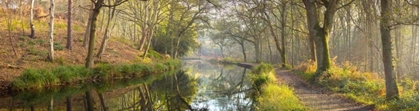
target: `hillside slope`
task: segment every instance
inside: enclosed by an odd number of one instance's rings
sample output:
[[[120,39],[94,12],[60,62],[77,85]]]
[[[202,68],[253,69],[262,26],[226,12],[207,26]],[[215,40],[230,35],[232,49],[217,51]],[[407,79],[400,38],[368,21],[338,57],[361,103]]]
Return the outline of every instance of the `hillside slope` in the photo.
[[[4,10],[0,14],[0,38],[0,83],[1,87],[7,87],[13,79],[21,74],[26,68],[47,68],[62,65],[84,65],[87,54],[87,48],[82,47],[85,27],[82,23],[74,22],[73,25],[73,46],[71,51],[65,48],[67,37],[67,24],[65,19],[56,19],[55,22],[54,34],[55,54],[55,61],[51,62],[45,61],[48,54],[49,41],[48,43],[48,21],[41,19],[34,20],[35,32],[35,38],[29,38],[30,32],[29,23],[29,19],[20,20],[18,16],[16,15],[9,16],[4,14]],[[141,52],[135,49],[134,43],[126,39],[119,37],[111,37],[107,44],[106,49],[101,59],[96,59],[95,62],[103,62],[116,64],[117,63],[125,63],[140,62],[141,60],[139,56]],[[103,32],[99,31],[97,33],[98,36],[95,41],[95,55],[98,51],[103,37]],[[10,20],[11,25],[11,36],[9,36],[8,29],[7,20]],[[16,50],[16,56],[13,51],[11,43]],[[22,33],[22,25],[24,28],[24,33]]]

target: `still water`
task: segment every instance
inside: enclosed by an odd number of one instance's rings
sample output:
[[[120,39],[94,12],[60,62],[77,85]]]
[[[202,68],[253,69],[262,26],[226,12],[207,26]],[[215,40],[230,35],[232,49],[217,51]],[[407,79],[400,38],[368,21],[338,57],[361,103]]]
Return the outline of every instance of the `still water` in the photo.
[[[0,110],[35,110],[46,111],[50,109],[57,110],[65,110],[70,107],[73,111],[80,111],[87,110],[89,105],[89,96],[94,110],[120,111],[124,111],[128,110],[133,111],[151,111],[155,110],[160,111],[174,111],[197,110],[204,111],[208,110],[213,111],[242,111],[253,110],[254,100],[252,93],[253,90],[247,75],[248,70],[237,66],[224,66],[210,63],[206,61],[183,61],[183,67],[181,71],[173,72],[169,72],[162,74],[152,75],[138,79],[138,78],[105,83],[91,84],[39,91],[25,92],[19,93],[11,97],[0,98]]]

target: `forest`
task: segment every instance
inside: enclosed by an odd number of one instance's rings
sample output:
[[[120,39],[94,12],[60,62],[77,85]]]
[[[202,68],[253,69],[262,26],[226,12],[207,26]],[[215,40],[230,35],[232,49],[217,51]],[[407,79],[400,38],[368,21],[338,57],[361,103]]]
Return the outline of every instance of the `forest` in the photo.
[[[223,77],[224,69],[239,73],[242,69],[231,69],[225,64],[234,64],[248,69],[243,69],[243,76],[250,68],[250,80],[256,88],[258,99],[252,99],[252,110],[415,110],[419,110],[419,9],[418,0],[0,0],[0,73],[0,98],[12,99],[11,107],[0,103],[0,109],[13,107],[13,96],[25,92],[34,92],[83,84],[104,83],[132,78],[144,78],[169,72],[177,72],[165,79],[174,80],[171,84],[165,83],[175,89],[160,92],[158,79],[138,85],[140,109],[121,108],[117,110],[162,110],[162,106],[170,110],[195,110],[191,102],[197,102],[178,89],[183,83],[178,77],[187,78],[188,85],[182,88],[188,89],[189,96],[201,91],[194,85],[201,82],[192,73],[212,72],[200,68],[204,62],[189,62],[189,59],[197,59],[223,65],[218,78]],[[107,93],[97,88],[86,88],[82,93],[87,111],[107,109],[103,96]],[[353,102],[344,102],[355,106],[347,107],[341,105],[334,109],[325,108],[321,105],[312,104],[312,101],[320,101],[327,94],[338,94],[337,98],[342,98]],[[171,91],[176,92],[175,97],[177,102],[185,103],[187,107],[179,108],[170,105],[157,106],[159,100],[168,96]],[[314,100],[307,99],[301,90],[322,91]],[[282,95],[294,102],[287,104],[275,95]],[[72,97],[77,97],[70,94],[65,96],[66,104],[71,104]],[[95,98],[92,92],[96,92],[101,103],[94,104]],[[230,91],[245,86],[243,80]],[[48,104],[48,110],[53,110],[53,96]],[[55,110],[72,110],[71,105],[65,109]],[[335,99],[328,102],[343,102],[328,96]],[[125,87],[126,91],[135,88]],[[29,108],[35,109],[32,103]],[[186,71],[177,73],[179,69]],[[193,66],[200,63],[199,67]],[[301,86],[298,84],[310,84]]]

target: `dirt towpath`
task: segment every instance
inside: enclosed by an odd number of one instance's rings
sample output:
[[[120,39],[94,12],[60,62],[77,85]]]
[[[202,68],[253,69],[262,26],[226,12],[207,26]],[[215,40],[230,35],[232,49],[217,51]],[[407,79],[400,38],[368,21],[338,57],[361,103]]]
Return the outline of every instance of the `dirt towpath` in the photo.
[[[282,82],[294,88],[295,95],[300,99],[302,103],[311,110],[318,111],[369,111],[373,109],[373,107],[371,106],[366,106],[359,104],[356,103],[351,100],[343,98],[336,94],[323,90],[323,88],[315,86],[313,86],[309,84],[305,81],[298,77],[294,74],[287,70],[276,69],[276,78]]]

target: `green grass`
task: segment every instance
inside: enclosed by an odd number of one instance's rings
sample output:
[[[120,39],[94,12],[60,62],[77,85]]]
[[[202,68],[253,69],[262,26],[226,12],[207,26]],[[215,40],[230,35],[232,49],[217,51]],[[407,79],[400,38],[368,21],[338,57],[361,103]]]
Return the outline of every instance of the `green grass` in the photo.
[[[162,55],[155,51],[151,49],[149,49],[147,55],[146,54],[147,57],[155,59],[160,60],[164,59],[164,57],[162,57]]]
[[[92,69],[87,69],[82,66],[60,66],[50,69],[28,69],[23,72],[19,77],[12,81],[12,85],[15,90],[38,89],[48,88],[57,86],[61,86],[65,85],[72,84],[84,83],[94,81],[112,81],[117,79],[137,77],[146,75],[162,73],[168,71],[179,69],[182,64],[179,60],[169,60],[162,63],[154,63],[157,65],[143,64],[139,63],[135,64],[115,64],[117,65],[109,64],[100,64],[96,67]]]
[[[258,98],[256,99],[257,103],[256,108],[258,109],[256,110],[271,111],[287,111],[292,110],[296,111],[307,110],[300,101],[293,93],[293,89],[288,87],[287,85],[279,84],[275,83],[277,82],[275,75],[275,71],[272,65],[264,63],[261,63],[261,64],[255,67],[254,68],[251,72],[251,80],[258,90]]]
[[[28,48],[27,47],[28,54],[33,55],[35,55],[45,57],[48,53],[49,52],[39,50],[32,47]]]
[[[362,72],[358,71],[356,67],[346,62],[340,67],[334,66],[328,71],[322,74],[319,78],[315,83],[323,86],[329,89],[334,92],[343,94],[343,95],[360,103],[369,105],[374,103],[376,110],[387,110],[391,111],[396,110],[410,110],[418,108],[418,82],[413,80],[407,79],[398,83],[398,86],[400,90],[400,96],[398,100],[393,100],[389,101],[385,100],[385,83],[384,79],[378,76],[379,75],[374,73],[368,72]],[[299,76],[308,81],[313,80],[316,67],[315,62],[310,61],[301,64],[293,69],[297,74]]]
[[[62,44],[58,42],[54,42],[54,50],[63,50],[65,48]]]
[[[294,94],[292,89],[285,85],[277,85],[270,83],[265,85],[264,84],[262,91],[261,96],[257,98],[258,103],[257,110],[268,111],[302,111],[307,110],[300,101]]]
[[[47,90],[32,91],[18,92],[15,97],[14,95],[15,100],[20,100],[27,101],[22,104],[24,106],[30,106],[49,101],[53,96],[55,101],[63,100],[67,97],[74,95],[80,94],[93,89],[99,92],[103,92],[111,90],[115,90],[127,87],[127,86],[131,86],[141,84],[147,84],[151,83],[156,80],[158,80],[164,77],[165,76],[174,74],[178,71],[173,70],[175,71],[168,71],[158,75],[151,75],[144,77],[140,79],[130,79],[118,80],[114,82],[103,82],[92,84],[93,83],[79,84],[77,85],[60,88],[49,89]]]

